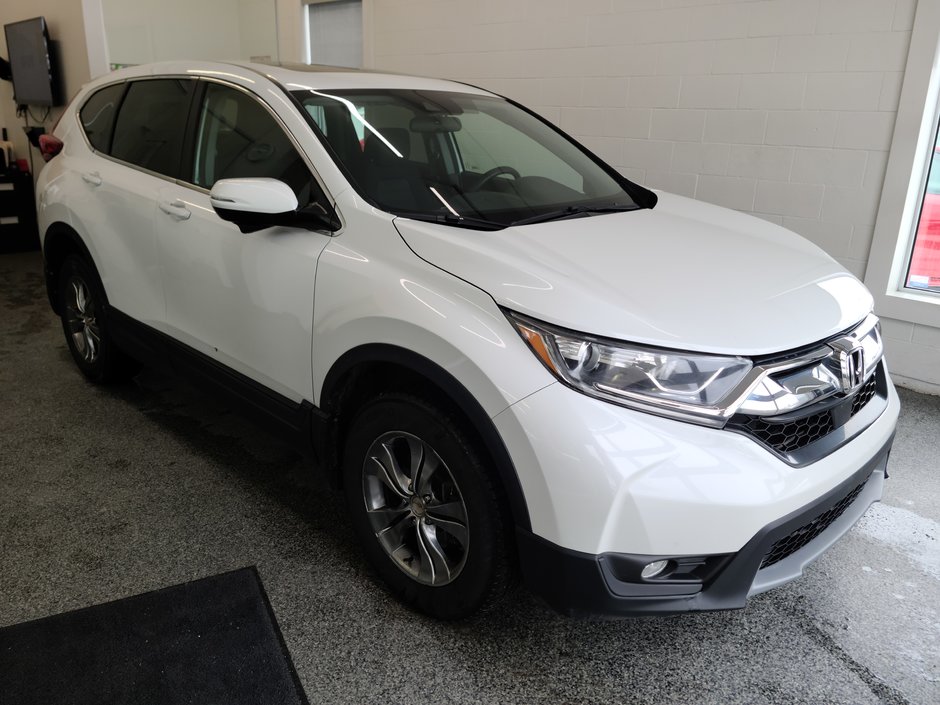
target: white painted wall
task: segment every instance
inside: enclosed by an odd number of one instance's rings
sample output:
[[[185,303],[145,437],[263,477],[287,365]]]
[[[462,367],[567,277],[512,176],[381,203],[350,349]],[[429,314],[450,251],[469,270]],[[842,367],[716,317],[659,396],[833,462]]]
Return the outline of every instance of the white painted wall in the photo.
[[[304,61],[306,52],[305,36],[306,32],[303,9],[300,0],[275,0],[276,7],[278,51],[281,61],[298,63]]]
[[[255,57],[268,57],[272,60],[278,59],[276,11],[276,3],[272,0],[237,0],[240,46],[239,57],[246,60]]]
[[[236,0],[203,0],[196,2],[188,0],[101,0],[110,61],[117,64],[137,64],[181,58],[204,59],[237,58],[240,50],[239,21]]]
[[[368,65],[381,69],[452,78],[476,84],[520,100],[573,134],[629,177],[647,185],[745,211],[789,228],[816,242],[861,279],[865,273],[905,67],[916,0],[476,0],[365,0],[365,55]],[[886,319],[885,330],[893,371],[913,386],[940,392],[940,329]]]
[[[275,0],[122,0],[101,0],[110,61],[119,64],[135,64],[174,59],[247,59],[253,56],[268,56],[277,59],[277,45]]]

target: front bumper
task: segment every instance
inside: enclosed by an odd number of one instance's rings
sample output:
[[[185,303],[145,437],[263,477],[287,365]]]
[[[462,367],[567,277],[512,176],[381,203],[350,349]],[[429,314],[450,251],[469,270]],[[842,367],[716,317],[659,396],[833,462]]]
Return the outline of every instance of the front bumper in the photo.
[[[594,614],[625,616],[733,609],[743,607],[748,597],[797,579],[806,567],[852,527],[872,503],[879,500],[887,473],[886,466],[893,438],[893,434],[870,461],[833,489],[809,504],[765,526],[736,553],[709,557],[711,564],[703,581],[627,580],[621,578],[631,565],[640,566],[658,559],[676,556],[620,554],[616,553],[590,554],[566,549],[521,529],[516,532],[521,566],[526,585],[558,611],[571,615]]]
[[[518,531],[520,561],[527,584],[561,611],[618,614],[724,609],[744,606],[747,597],[799,577],[804,567],[847,531],[881,493],[899,410],[898,396],[884,371],[877,401],[865,404],[851,420],[805,448],[817,450],[815,458],[795,464],[748,435],[728,429],[713,429],[649,415],[591,398],[556,383],[510,406],[493,419],[516,466],[531,519],[531,531]],[[672,561],[661,577],[643,578],[643,565],[665,559]]]

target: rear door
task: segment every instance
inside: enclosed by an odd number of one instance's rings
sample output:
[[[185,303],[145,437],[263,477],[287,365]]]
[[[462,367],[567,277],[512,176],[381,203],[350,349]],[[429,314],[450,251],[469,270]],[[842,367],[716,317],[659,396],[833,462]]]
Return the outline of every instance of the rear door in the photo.
[[[153,229],[159,190],[176,178],[194,81],[183,78],[137,80],[105,87],[92,95],[81,107],[80,116],[85,135],[95,154],[80,163],[81,187],[69,204],[81,230],[88,235],[110,304],[136,319],[157,326],[164,319],[164,297],[158,268]]]
[[[330,234],[276,226],[247,234],[217,216],[209,201],[209,190],[219,178],[270,177],[286,182],[294,191],[301,207],[325,197],[321,186],[273,110],[246,89],[225,83],[205,79],[198,95],[181,179],[176,185],[164,185],[160,192],[156,229],[165,289],[167,332],[198,351],[296,401],[312,398],[311,361],[311,338],[316,260],[330,239]]]

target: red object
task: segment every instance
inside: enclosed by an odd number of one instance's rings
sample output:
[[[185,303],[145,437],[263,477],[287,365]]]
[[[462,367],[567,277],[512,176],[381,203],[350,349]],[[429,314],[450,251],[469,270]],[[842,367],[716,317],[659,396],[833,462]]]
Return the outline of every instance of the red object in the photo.
[[[924,200],[914,245],[909,272],[907,287],[922,288],[940,289],[940,194],[926,193]]]
[[[24,158],[16,159],[16,164],[18,169],[22,172],[27,173],[29,172],[28,160]]]
[[[44,161],[48,162],[60,152],[64,146],[63,142],[51,134],[47,133],[39,136],[38,141],[39,147]]]
[[[936,149],[928,177],[928,181],[918,224],[906,285],[910,288],[940,290],[940,161],[937,157],[940,151]]]

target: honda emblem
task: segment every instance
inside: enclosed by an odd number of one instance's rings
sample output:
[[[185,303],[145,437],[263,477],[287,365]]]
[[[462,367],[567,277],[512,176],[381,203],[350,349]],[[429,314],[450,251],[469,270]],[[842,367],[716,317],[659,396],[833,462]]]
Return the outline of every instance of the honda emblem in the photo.
[[[861,345],[855,340],[851,338],[842,338],[829,344],[836,354],[841,375],[841,384],[843,393],[848,394],[859,388],[864,380],[865,367],[864,360],[864,351]]]

